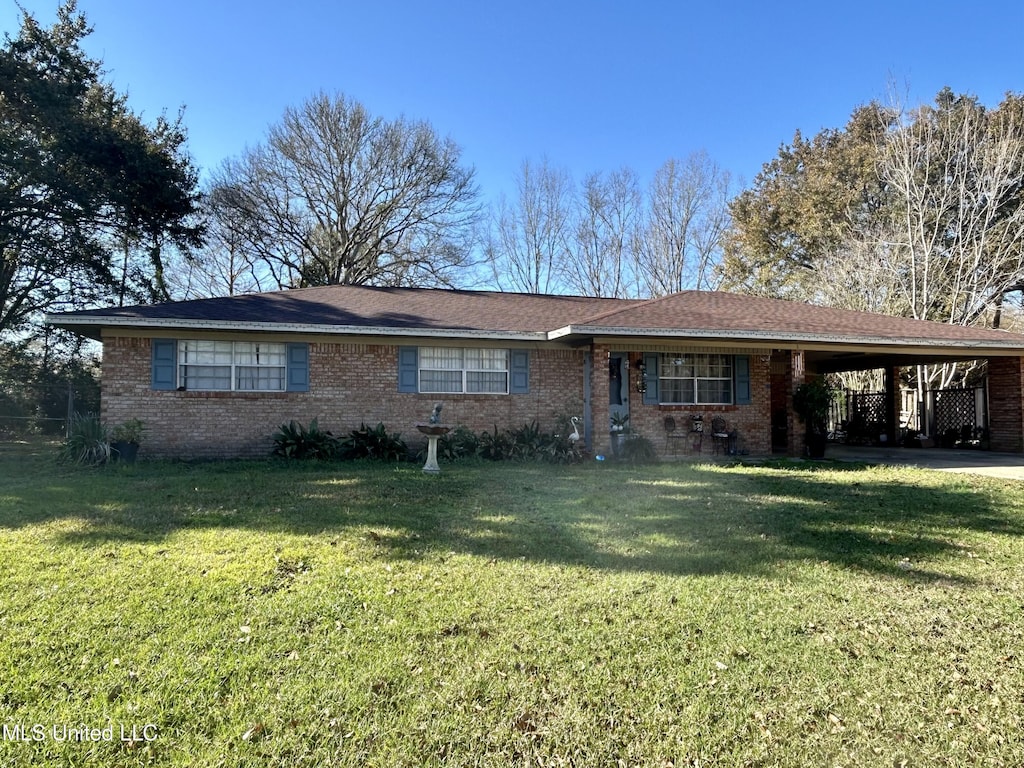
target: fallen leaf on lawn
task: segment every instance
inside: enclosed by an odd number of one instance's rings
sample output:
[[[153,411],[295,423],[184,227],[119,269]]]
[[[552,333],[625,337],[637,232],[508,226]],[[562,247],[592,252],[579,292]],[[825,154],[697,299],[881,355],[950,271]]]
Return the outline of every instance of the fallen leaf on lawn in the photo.
[[[257,723],[248,729],[241,737],[243,741],[250,741],[264,733],[266,729],[264,723]]]

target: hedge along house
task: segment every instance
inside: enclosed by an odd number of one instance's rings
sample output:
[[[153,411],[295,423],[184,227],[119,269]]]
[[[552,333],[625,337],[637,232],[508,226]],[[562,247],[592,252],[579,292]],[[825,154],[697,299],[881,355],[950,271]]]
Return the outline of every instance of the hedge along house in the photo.
[[[697,416],[708,425],[721,415],[751,453],[803,452],[802,431],[792,412],[792,391],[815,373],[881,368],[887,372],[890,424],[897,424],[896,373],[901,366],[978,358],[988,359],[992,449],[1024,452],[1024,335],[818,307],[792,302],[712,292],[683,292],[648,301],[432,289],[331,286],[317,288],[48,315],[47,322],[103,342],[102,416],[109,424],[139,417],[147,426],[145,453],[153,456],[221,457],[266,455],[276,427],[292,419],[305,423],[313,419],[337,433],[379,421],[415,440],[414,424],[425,420],[436,401],[444,402],[444,421],[477,430],[518,426],[533,421],[550,430],[561,417],[582,416],[587,447],[597,454],[610,452],[612,417],[629,415],[630,428],[650,438],[663,454],[679,446],[666,432],[667,416],[686,434]]]

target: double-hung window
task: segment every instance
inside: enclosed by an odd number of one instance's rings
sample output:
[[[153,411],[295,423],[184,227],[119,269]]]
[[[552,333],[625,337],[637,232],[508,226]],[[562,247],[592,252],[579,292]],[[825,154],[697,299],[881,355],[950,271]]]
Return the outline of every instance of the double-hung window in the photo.
[[[682,354],[662,353],[659,359],[659,384],[660,402],[667,404],[698,404],[705,405],[730,404],[734,403],[733,380],[733,356],[718,354]]]
[[[509,390],[509,352],[505,349],[420,347],[418,357],[419,391],[425,393],[474,393],[507,394]]]
[[[178,384],[188,390],[203,390],[279,392],[286,390],[287,345],[283,343],[215,341],[205,340],[180,340],[177,346]]]

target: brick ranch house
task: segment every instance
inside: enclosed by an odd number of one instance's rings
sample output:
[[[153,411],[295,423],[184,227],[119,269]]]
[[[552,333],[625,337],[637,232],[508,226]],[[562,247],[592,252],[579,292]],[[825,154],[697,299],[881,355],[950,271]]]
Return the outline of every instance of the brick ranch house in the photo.
[[[721,415],[749,453],[803,452],[802,427],[792,412],[792,392],[810,376],[827,372],[882,368],[886,373],[890,424],[897,423],[897,372],[901,366],[950,360],[988,359],[991,449],[1024,452],[1024,336],[724,293],[688,291],[646,301],[435,289],[330,286],[229,297],[48,315],[47,322],[103,342],[102,418],[111,424],[138,417],[147,427],[144,451],[150,456],[187,457],[262,456],[270,451],[272,434],[282,422],[313,420],[336,433],[381,422],[415,443],[415,423],[425,421],[436,401],[444,402],[444,421],[479,430],[517,426],[534,421],[551,430],[559,417],[580,416],[587,445],[595,453],[610,452],[612,416],[629,414],[629,427],[651,439],[662,454],[693,449],[689,439],[673,440],[666,431],[668,416],[687,437],[696,415],[707,425]]]

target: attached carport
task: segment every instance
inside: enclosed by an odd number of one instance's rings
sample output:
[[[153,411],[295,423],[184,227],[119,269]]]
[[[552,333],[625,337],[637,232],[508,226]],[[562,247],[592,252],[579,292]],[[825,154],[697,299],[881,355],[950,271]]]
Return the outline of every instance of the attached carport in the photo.
[[[901,369],[918,366],[984,360],[987,364],[987,386],[990,450],[998,452],[1024,452],[1024,359],[1017,336],[1007,333],[1004,343],[998,343],[988,335],[1000,332],[981,329],[978,333],[990,338],[958,341],[936,339],[924,344],[919,342],[896,348],[885,348],[874,345],[849,345],[842,348],[816,348],[803,351],[807,372],[813,374],[839,373],[881,369],[884,376],[886,430],[889,435],[897,435],[900,419],[899,374]],[[957,328],[954,333],[962,333],[971,329]]]

